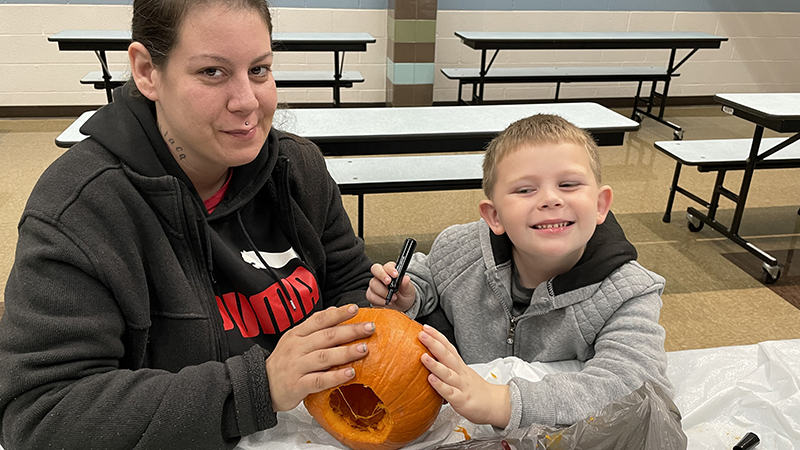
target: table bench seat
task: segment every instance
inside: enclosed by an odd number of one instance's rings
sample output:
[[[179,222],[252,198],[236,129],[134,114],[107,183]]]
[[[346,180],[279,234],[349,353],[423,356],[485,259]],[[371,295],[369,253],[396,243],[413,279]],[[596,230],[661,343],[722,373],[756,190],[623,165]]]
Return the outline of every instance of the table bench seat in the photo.
[[[298,88],[333,87],[335,83],[333,72],[325,71],[273,71],[277,87],[286,88]],[[338,83],[342,87],[352,87],[354,83],[360,83],[364,82],[364,78],[359,71],[344,71]]]
[[[655,148],[684,165],[695,166],[702,172],[725,170],[744,170],[747,159],[749,155],[752,139],[739,139],[696,140],[682,141],[663,141],[655,142]],[[757,168],[800,168],[800,140],[771,155],[758,163]],[[760,147],[761,152],[783,142],[785,138],[763,138]]]
[[[280,88],[333,88],[335,84],[333,72],[325,71],[275,71],[273,74],[276,81],[276,86]],[[357,71],[344,71],[338,85],[347,88],[352,87],[354,83],[360,83],[364,82],[364,77]],[[89,84],[93,85],[95,89],[101,90],[105,89],[105,86],[101,71],[92,71],[85,76],[81,81],[82,84]],[[112,88],[118,87],[124,84],[130,77],[130,72],[126,71],[112,71],[110,83]]]
[[[731,170],[745,170],[753,139],[719,139],[717,140],[659,141],[654,143],[655,148],[676,161],[676,166],[665,213],[662,220],[669,223],[671,216],[671,212],[675,194],[679,193],[707,208],[717,206],[712,204],[714,200],[708,201],[678,185],[682,165],[697,167],[699,172],[718,172],[715,188],[718,194],[736,201],[737,195],[722,187],[725,172]],[[800,168],[800,141],[797,141],[757,163],[756,169],[781,169]],[[774,147],[787,138],[762,138],[759,148],[761,153]]]
[[[356,195],[358,199],[358,236],[363,238],[364,216],[364,195],[378,193],[412,192],[475,189],[481,189],[483,153],[477,154],[458,154],[411,156],[384,156],[351,158],[335,157],[326,158],[327,168],[343,195]]]
[[[326,158],[327,167],[343,195],[359,195],[375,193],[413,192],[443,190],[476,189],[481,188],[483,153],[477,154],[459,154],[412,156],[384,156],[351,158],[333,157]]]
[[[665,67],[656,67],[598,66],[600,67],[535,67],[513,68],[491,68],[484,77],[483,82],[487,84],[516,83],[557,83],[555,99],[559,99],[560,83],[581,82],[646,82],[669,81],[670,75]],[[467,103],[462,100],[463,85],[471,83],[473,92],[473,101],[477,95],[477,89],[481,81],[480,68],[442,68],[442,73],[449,79],[459,81],[459,91],[458,100],[459,104]],[[671,76],[679,76],[674,72]]]
[[[664,67],[602,67],[536,67],[514,68],[491,68],[485,76],[485,83],[568,82],[585,81],[589,82],[624,81],[648,81],[669,79],[669,75]],[[458,80],[470,84],[480,82],[480,68],[442,68],[442,73],[449,79]]]

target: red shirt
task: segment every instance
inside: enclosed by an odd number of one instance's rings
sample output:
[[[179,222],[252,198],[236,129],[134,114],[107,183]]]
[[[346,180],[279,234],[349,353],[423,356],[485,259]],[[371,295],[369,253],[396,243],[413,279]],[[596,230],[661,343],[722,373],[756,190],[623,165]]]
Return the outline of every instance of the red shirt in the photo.
[[[230,171],[228,178],[221,188],[211,197],[206,200],[204,200],[204,204],[209,214],[213,212],[216,207],[220,203],[228,189],[230,181],[232,177],[232,171]]]

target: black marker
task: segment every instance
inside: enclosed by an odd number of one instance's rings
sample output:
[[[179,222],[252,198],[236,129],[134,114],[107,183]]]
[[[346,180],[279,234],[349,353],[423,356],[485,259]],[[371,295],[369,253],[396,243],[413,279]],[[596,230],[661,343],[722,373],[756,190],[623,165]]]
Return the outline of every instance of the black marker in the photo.
[[[404,243],[402,250],[396,262],[396,269],[398,272],[398,276],[392,279],[388,287],[389,289],[386,298],[386,305],[389,305],[393,296],[398,290],[405,273],[417,244],[415,240],[411,238],[407,238]]]
[[[735,450],[748,450],[753,448],[759,444],[760,440],[756,434],[751,432],[749,432],[732,448]]]

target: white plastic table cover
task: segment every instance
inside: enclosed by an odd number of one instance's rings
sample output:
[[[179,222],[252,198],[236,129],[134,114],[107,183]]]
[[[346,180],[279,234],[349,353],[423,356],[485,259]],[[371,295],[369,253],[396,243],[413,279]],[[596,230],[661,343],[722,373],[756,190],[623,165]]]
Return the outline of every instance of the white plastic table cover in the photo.
[[[761,441],[757,449],[791,450],[800,448],[800,340],[765,341],[760,344],[668,352],[668,375],[675,388],[674,400],[683,415],[682,426],[688,438],[688,450],[730,449],[749,431],[756,433]],[[308,413],[301,403],[296,409],[278,414],[279,424],[271,429],[244,437],[235,449],[243,450],[333,450],[346,448],[321,428]],[[431,430],[403,450],[423,450],[465,439],[465,434],[457,428],[461,426],[470,437],[488,437],[496,435],[491,426],[471,424],[445,405]],[[518,376],[537,381],[549,373],[581,370],[581,363],[574,361],[551,363],[527,363],[511,357],[471,366],[480,374],[494,383],[506,383],[511,376]]]
[[[730,449],[749,431],[756,433],[762,441],[757,448],[783,450],[800,449],[800,340],[769,341],[751,345],[668,352],[668,375],[675,388],[674,400],[683,415],[682,426],[687,436],[689,450]],[[242,438],[236,450],[329,450],[346,448],[321,428],[301,404],[292,411],[279,413],[277,427]],[[410,450],[423,450],[466,439],[459,426],[471,437],[496,436],[491,426],[471,424],[445,405],[431,430],[403,449]],[[519,376],[538,381],[547,373],[581,370],[581,363],[574,361],[551,363],[527,363],[511,357],[471,366],[480,374],[493,383],[506,383],[511,376]]]

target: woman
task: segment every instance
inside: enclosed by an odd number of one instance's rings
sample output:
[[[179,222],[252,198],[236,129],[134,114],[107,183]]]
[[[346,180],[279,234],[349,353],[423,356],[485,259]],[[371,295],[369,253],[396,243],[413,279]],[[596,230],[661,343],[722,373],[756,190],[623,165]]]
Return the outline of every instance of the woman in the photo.
[[[91,137],[68,151],[45,172],[32,193],[20,223],[16,258],[5,292],[6,311],[0,326],[0,413],[3,417],[0,444],[7,450],[22,448],[233,448],[239,437],[277,425],[276,412],[294,408],[308,394],[341,384],[355,375],[350,367],[327,373],[328,368],[353,361],[367,354],[366,345],[344,345],[373,333],[374,324],[337,325],[356,314],[355,301],[364,304],[370,265],[344,211],[338,191],[317,148],[307,140],[271,129],[278,96],[271,72],[271,18],[264,0],[136,0],[133,5],[132,44],[128,50],[133,81],[115,91],[115,101],[99,110],[81,131]]]

